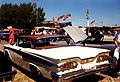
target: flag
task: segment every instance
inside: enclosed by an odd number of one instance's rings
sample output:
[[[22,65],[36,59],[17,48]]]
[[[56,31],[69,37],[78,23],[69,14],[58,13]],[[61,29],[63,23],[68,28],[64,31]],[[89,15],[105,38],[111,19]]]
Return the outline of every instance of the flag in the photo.
[[[64,21],[72,16],[71,15],[71,14],[66,13],[68,14],[63,15],[59,17],[58,16],[58,21],[61,19]]]
[[[59,20],[64,18],[65,15],[63,15],[57,18],[59,19],[56,20],[60,21]]]
[[[71,16],[72,15],[67,13],[64,17],[63,20],[65,20],[71,17]]]
[[[55,22],[55,18],[53,16],[52,21],[53,22]]]
[[[95,26],[95,20],[91,22],[90,25],[91,26]]]
[[[52,21],[53,23],[58,21],[58,18],[54,18],[53,16]]]

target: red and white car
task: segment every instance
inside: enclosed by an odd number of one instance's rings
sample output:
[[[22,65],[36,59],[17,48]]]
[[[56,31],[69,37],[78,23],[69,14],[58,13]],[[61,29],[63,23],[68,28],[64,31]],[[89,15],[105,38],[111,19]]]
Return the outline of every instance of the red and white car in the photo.
[[[111,64],[109,61],[110,55],[109,57],[110,50],[106,49],[94,48],[91,47],[77,46],[76,45],[72,46],[71,47],[69,43],[71,38],[67,36],[61,35],[23,35],[18,37],[17,45],[4,45],[4,52],[5,54],[11,62],[31,72],[37,79],[38,80],[49,79],[53,81],[54,82],[66,82],[66,81],[70,82],[70,81],[80,77],[83,77],[87,75],[96,73],[97,72],[106,71],[110,69],[111,69]]]

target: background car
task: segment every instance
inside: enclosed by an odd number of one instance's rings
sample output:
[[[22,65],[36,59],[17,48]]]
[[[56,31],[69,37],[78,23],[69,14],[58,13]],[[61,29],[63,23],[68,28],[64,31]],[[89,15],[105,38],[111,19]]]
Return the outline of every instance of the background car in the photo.
[[[0,36],[2,40],[4,40],[8,41],[9,33],[9,31],[4,31],[4,30],[0,32]]]
[[[111,50],[111,56],[113,56],[114,50],[115,49],[114,42],[113,40],[114,36],[108,36],[99,34],[101,35],[94,35],[88,36],[78,27],[70,26],[65,27],[63,28],[68,34],[72,39],[73,40],[69,42],[72,42],[69,44],[73,45],[77,45],[91,47],[100,48],[107,49]]]

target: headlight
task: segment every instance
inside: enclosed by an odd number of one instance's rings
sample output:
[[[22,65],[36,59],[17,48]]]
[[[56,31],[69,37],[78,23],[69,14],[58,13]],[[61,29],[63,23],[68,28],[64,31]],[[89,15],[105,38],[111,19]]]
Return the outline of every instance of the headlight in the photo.
[[[61,65],[60,67],[61,71],[63,71],[72,69],[76,68],[78,64],[76,63],[78,62],[73,61],[71,62],[67,62]]]

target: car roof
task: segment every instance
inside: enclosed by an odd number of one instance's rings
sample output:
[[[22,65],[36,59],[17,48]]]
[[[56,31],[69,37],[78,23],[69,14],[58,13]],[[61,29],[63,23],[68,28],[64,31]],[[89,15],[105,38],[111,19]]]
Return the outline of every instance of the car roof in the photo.
[[[48,35],[22,35],[18,37],[20,38],[24,38],[37,39],[48,38],[52,38],[63,37],[67,37],[69,36],[61,35],[50,35],[46,34]]]

